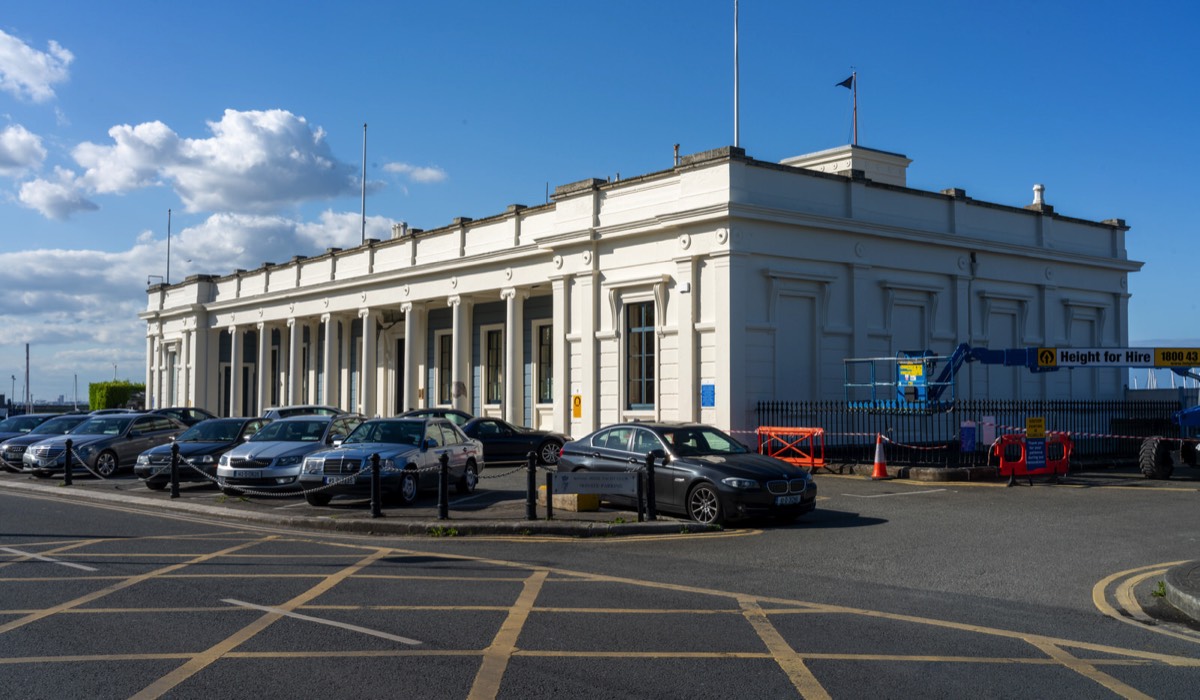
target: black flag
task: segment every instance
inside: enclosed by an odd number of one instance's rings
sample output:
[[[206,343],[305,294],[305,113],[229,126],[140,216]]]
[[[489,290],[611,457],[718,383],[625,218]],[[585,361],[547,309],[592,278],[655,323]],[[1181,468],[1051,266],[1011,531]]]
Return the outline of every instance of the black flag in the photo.
[[[852,74],[851,76],[844,80],[836,84],[836,86],[840,86],[849,89],[853,89],[854,75]]]

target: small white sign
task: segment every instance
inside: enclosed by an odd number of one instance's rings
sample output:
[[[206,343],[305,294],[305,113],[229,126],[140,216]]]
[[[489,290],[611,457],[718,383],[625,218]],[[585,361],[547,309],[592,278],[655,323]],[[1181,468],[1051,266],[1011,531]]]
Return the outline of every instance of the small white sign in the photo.
[[[609,473],[589,472],[570,472],[553,474],[553,489],[555,494],[573,493],[578,494],[611,494],[636,496],[638,472],[613,472]]]

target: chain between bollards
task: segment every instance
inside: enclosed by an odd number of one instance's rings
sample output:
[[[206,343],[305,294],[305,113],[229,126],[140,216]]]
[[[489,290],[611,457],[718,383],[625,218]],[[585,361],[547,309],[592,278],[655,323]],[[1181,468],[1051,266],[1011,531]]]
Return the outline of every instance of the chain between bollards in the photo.
[[[64,483],[67,487],[72,485],[73,467],[72,457],[73,447],[73,443],[72,439],[68,438],[65,443],[64,468],[65,468],[64,479]]]
[[[371,472],[371,517],[376,518],[383,517],[382,508],[380,457],[378,453],[374,453],[370,456]]]
[[[178,442],[172,442],[171,448],[170,467],[170,498],[175,499],[180,498],[179,483],[179,454],[180,448]]]

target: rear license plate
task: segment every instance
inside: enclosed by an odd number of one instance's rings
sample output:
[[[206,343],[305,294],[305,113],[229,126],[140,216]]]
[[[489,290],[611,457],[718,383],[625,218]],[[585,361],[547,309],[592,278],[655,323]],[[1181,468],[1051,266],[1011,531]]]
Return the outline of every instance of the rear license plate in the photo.
[[[777,505],[793,505],[801,503],[802,496],[798,494],[794,495],[780,496],[776,498],[775,503]]]
[[[235,470],[233,476],[239,479],[253,479],[261,477],[261,472],[257,470]]]

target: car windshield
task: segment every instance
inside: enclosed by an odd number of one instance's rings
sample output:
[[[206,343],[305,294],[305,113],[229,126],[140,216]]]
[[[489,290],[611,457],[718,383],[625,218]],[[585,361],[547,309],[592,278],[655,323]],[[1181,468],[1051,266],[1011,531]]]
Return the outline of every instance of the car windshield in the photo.
[[[673,429],[669,428],[657,431],[678,456],[693,456],[739,454],[748,452],[747,448],[733,438],[714,428],[703,426],[688,426]]]
[[[75,429],[73,433],[88,435],[121,435],[133,420],[131,417],[108,415],[90,418]]]
[[[197,424],[180,435],[177,440],[181,442],[230,442],[236,440],[240,432],[244,422],[240,420],[209,420]]]
[[[46,417],[30,416],[17,416],[0,421],[0,432],[21,433],[27,433],[46,420]]]
[[[415,446],[419,444],[424,432],[424,423],[420,421],[368,421],[357,427],[346,439],[342,444],[371,443],[383,443]]]
[[[278,442],[316,442],[321,440],[330,422],[330,419],[314,419],[312,420],[292,420],[276,421],[265,426],[252,437],[250,441],[261,442],[267,441]]]
[[[29,434],[48,434],[53,435],[64,434],[87,420],[87,416],[65,416],[51,419],[31,430]]]

